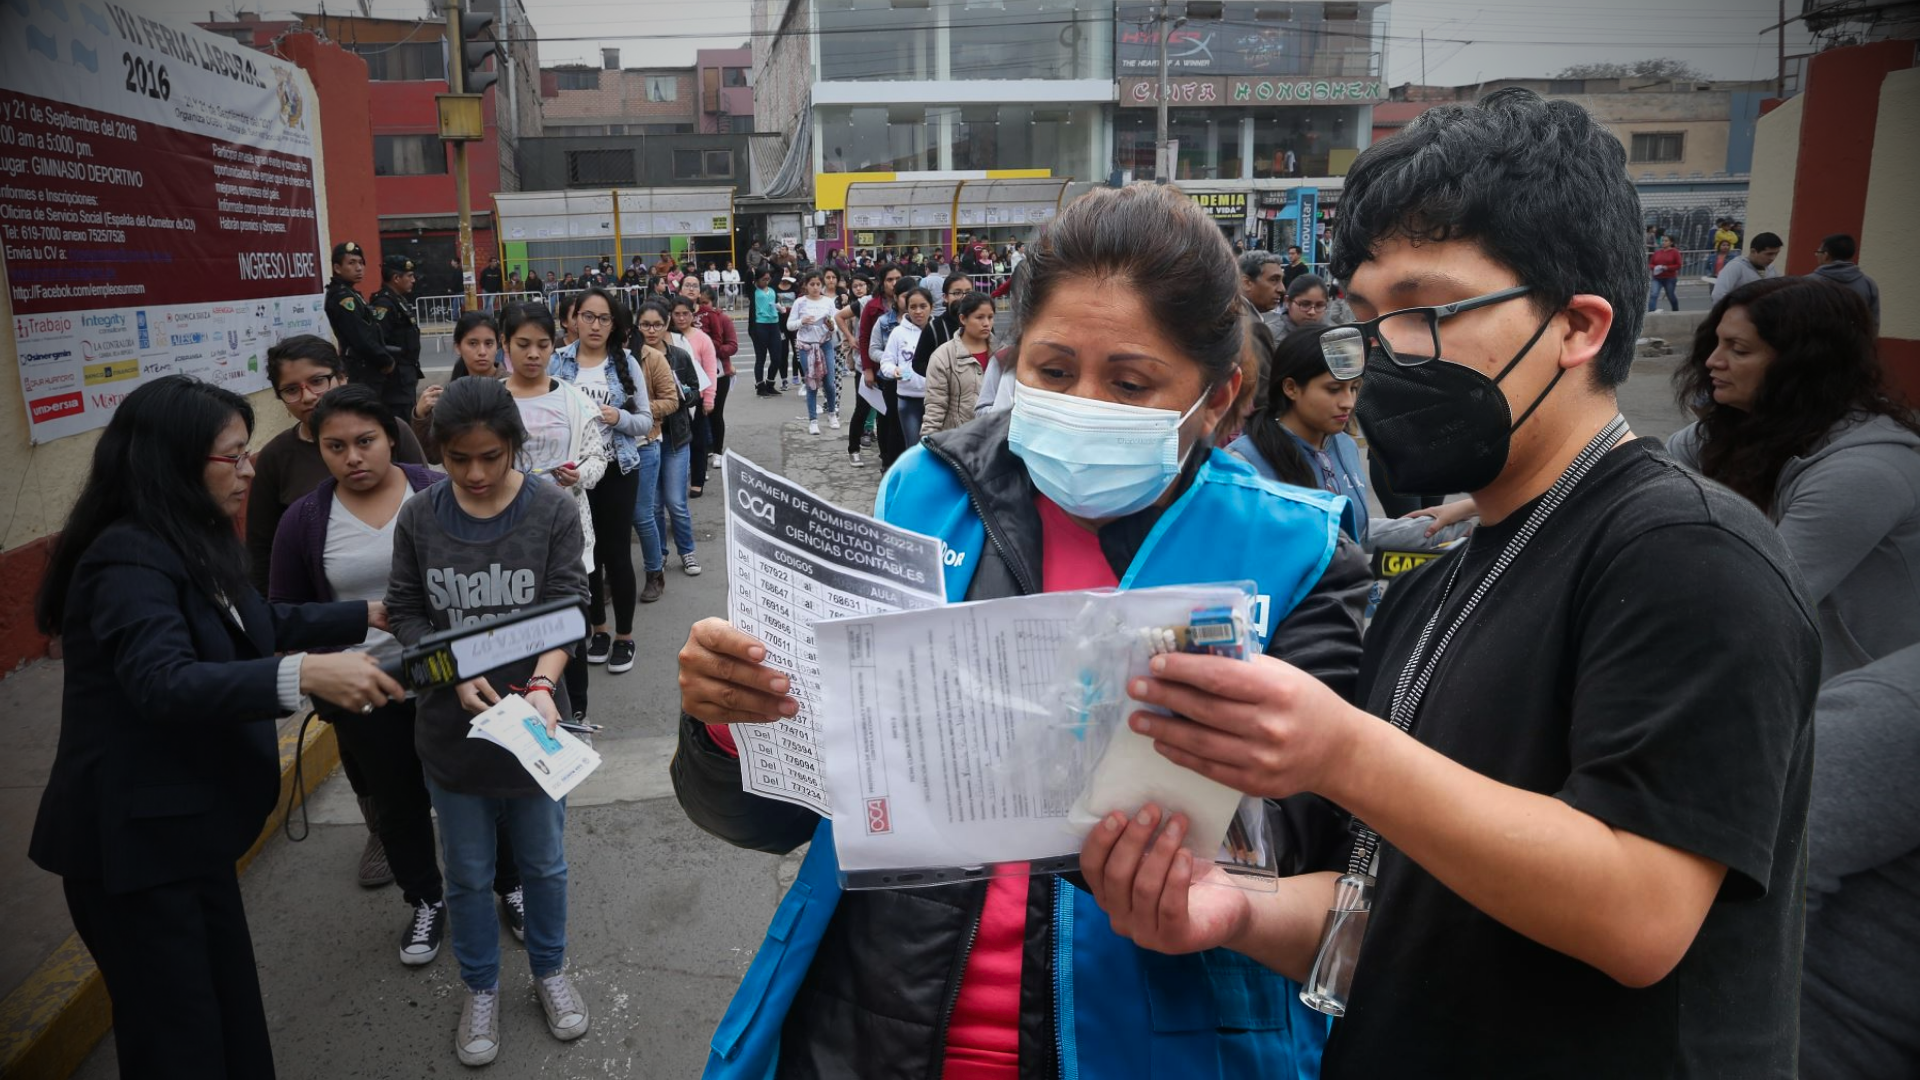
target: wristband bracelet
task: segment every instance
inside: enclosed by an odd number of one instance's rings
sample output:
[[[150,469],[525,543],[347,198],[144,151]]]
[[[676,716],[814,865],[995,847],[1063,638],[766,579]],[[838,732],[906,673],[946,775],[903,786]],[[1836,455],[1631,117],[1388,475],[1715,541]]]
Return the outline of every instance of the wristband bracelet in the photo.
[[[540,691],[553,695],[557,688],[555,683],[551,678],[536,675],[528,680],[524,686],[510,686],[509,689],[514,692],[524,694]]]

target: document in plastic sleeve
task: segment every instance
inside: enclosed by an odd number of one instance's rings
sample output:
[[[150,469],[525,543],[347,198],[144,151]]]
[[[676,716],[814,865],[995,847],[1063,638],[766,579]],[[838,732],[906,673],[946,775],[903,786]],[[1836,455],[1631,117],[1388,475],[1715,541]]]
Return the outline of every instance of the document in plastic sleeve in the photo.
[[[1123,721],[1137,707],[1122,687],[1106,686],[1098,730],[1076,717],[1075,699],[1086,693],[1083,672],[1061,670],[1070,634],[1079,632],[1093,603],[1101,619],[1138,642],[1149,628],[1184,626],[1197,610],[1234,601],[1234,589],[1178,587],[1102,593],[1066,592],[951,605],[932,611],[843,619],[817,624],[826,708],[835,721],[823,733],[828,786],[836,798],[835,850],[848,888],[934,884],[985,875],[992,864],[1026,862],[1034,874],[1074,869],[1086,833],[1109,810],[1133,812],[1149,801],[1189,816],[1191,848],[1205,857],[1219,847],[1240,804],[1240,793],[1167,761]]]
[[[600,755],[564,728],[550,734],[540,713],[520,695],[510,694],[471,720],[467,737],[489,741],[512,753],[546,794],[558,802],[601,765]]]
[[[946,601],[940,541],[836,507],[731,451],[724,462],[730,585],[728,611],[732,624],[760,639],[768,648],[767,664],[789,675],[792,695],[800,704],[798,715],[773,723],[735,724],[730,727],[741,757],[743,789],[832,815],[821,759],[820,661],[812,622],[831,618],[934,607]]]

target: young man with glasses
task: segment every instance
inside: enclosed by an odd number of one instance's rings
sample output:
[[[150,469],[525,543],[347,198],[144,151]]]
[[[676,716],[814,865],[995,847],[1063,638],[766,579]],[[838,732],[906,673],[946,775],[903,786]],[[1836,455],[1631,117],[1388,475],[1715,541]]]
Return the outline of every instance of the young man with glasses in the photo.
[[[1323,1064],[1328,1079],[1377,1076],[1795,1076],[1806,825],[1820,643],[1814,617],[1779,535],[1751,505],[1672,462],[1656,439],[1632,439],[1615,398],[1632,362],[1644,287],[1639,208],[1620,143],[1577,106],[1514,89],[1431,111],[1357,159],[1344,187],[1332,262],[1362,323],[1322,335],[1329,370],[1366,374],[1357,412],[1396,486],[1413,493],[1472,492],[1484,522],[1465,546],[1397,580],[1368,629],[1356,707],[1282,661],[1161,656],[1132,696],[1179,716],[1136,713],[1130,722],[1172,760],[1245,792],[1274,798],[1312,790],[1354,815],[1356,836],[1344,870],[1287,879],[1272,895],[1189,883],[1198,871],[1155,831],[1157,813],[1095,827],[1081,867],[1117,930],[1166,953],[1227,946],[1305,982],[1308,1002],[1339,1016]],[[1549,252],[1536,243],[1542,234],[1572,238]]]

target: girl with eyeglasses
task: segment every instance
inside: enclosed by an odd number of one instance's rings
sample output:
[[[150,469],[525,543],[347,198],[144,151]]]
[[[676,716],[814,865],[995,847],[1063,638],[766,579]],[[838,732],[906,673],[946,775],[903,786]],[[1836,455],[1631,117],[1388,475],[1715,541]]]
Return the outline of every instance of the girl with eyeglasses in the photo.
[[[331,341],[312,335],[298,335],[274,344],[266,352],[268,382],[293,422],[268,442],[253,459],[254,474],[246,510],[245,530],[249,580],[263,596],[269,591],[275,533],[287,508],[319,487],[331,475],[306,422],[319,401],[328,391],[346,384],[345,363]],[[369,832],[356,868],[356,879],[363,888],[381,888],[394,880],[377,828],[379,810],[358,759],[350,748],[342,747],[342,764]],[[402,429],[395,442],[394,459],[402,463],[424,465],[428,455],[410,429]]]
[[[638,361],[618,343],[627,341],[630,331],[627,309],[605,289],[592,289],[580,295],[574,317],[580,338],[555,352],[547,373],[581,391],[596,409],[596,427],[611,465],[587,494],[594,531],[594,567],[589,579],[593,634],[582,662],[605,665],[609,675],[631,671],[636,657],[633,628],[638,589],[627,532],[643,475],[638,441],[653,427],[650,406],[641,388],[645,378]],[[571,686],[585,683],[585,671],[570,671]],[[606,604],[610,593],[614,620],[611,634],[606,619]]]
[[[1305,327],[1326,325],[1329,300],[1327,285],[1317,276],[1309,273],[1296,276],[1287,286],[1284,300],[1268,322],[1278,342],[1296,330]]]

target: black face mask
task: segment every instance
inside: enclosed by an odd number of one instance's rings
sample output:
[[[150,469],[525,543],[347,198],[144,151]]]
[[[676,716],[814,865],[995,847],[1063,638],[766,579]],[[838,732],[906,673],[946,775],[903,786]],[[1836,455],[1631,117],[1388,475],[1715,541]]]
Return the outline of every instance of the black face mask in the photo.
[[[1364,386],[1354,411],[1366,434],[1370,453],[1378,455],[1396,494],[1443,496],[1481,490],[1497,479],[1507,463],[1511,436],[1549,394],[1567,369],[1561,368],[1517,422],[1512,422],[1510,409],[1498,386],[1546,331],[1551,315],[1496,377],[1490,379],[1475,369],[1434,357],[1408,368],[1387,357],[1376,344],[1367,360]]]

